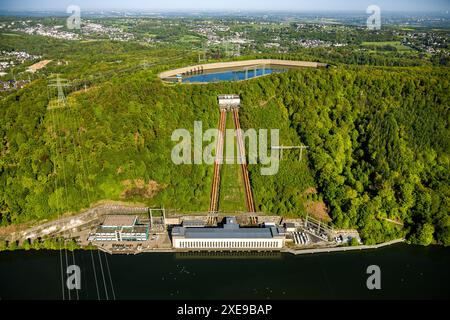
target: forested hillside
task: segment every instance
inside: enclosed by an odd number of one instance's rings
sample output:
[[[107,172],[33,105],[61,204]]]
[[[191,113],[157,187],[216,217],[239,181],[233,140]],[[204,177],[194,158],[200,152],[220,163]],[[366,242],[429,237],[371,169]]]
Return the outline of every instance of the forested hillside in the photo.
[[[297,133],[302,142],[309,146],[308,153],[309,166],[320,192],[330,209],[335,225],[343,227],[358,226],[367,243],[379,242],[387,237],[391,238],[402,234],[395,222],[403,222],[411,241],[428,244],[434,235],[439,242],[449,244],[450,239],[449,200],[449,84],[448,70],[426,69],[402,69],[396,70],[364,68],[352,70],[335,69],[330,71],[310,70],[279,75],[275,80],[262,79],[243,95],[246,100],[245,112],[259,114],[267,119],[274,119],[273,126],[280,122],[280,115]],[[270,187],[264,195],[257,197],[260,205],[274,205],[277,212],[283,213],[292,206],[296,207],[295,196],[289,194],[289,185],[285,181],[271,185],[256,175],[256,169],[252,175],[257,195],[262,189]],[[277,99],[271,103],[277,107],[258,107],[258,102],[273,96]],[[289,175],[294,180],[301,172],[293,170]],[[248,125],[258,126],[261,122],[255,123],[250,120],[258,117],[249,117]]]
[[[218,118],[216,95],[225,92],[239,93],[243,101],[241,120],[244,128],[280,128],[280,143],[286,145],[303,143],[310,146],[300,163],[296,155],[288,153],[281,163],[279,173],[274,176],[260,176],[259,165],[250,166],[250,177],[258,210],[272,214],[305,215],[304,203],[313,196],[326,202],[335,227],[358,227],[366,243],[374,243],[406,234],[411,241],[424,244],[434,241],[450,245],[449,191],[449,71],[445,68],[421,67],[402,68],[356,67],[351,69],[339,66],[331,69],[293,71],[238,83],[223,83],[204,85],[164,85],[151,70],[124,74],[92,88],[71,93],[68,98],[69,108],[48,110],[55,95],[47,92],[47,81],[37,80],[26,88],[10,95],[0,102],[0,127],[1,149],[0,172],[0,208],[2,225],[52,218],[63,212],[77,211],[103,199],[137,201],[182,212],[207,211],[212,174],[212,165],[174,165],[170,159],[172,147],[171,135],[174,129],[185,128],[192,131],[195,120],[202,120],[204,129],[217,127]],[[311,187],[319,192],[313,195],[306,192]],[[405,224],[403,228],[392,221]]]

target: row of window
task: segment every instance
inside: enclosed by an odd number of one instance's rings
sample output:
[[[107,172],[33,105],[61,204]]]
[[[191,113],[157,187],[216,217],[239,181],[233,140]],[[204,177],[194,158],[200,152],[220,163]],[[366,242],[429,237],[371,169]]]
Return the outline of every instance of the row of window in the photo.
[[[117,237],[111,236],[100,236],[96,235],[98,236],[93,236],[89,238],[90,241],[94,240],[95,241],[146,241],[148,237],[144,236],[140,236],[124,237],[123,235],[121,239]]]
[[[275,248],[279,247],[278,241],[269,241],[263,240],[265,241],[179,241],[179,248]]]
[[[99,236],[113,236],[121,234],[124,236],[144,236],[147,234],[143,232],[130,232],[132,233],[126,232],[121,232],[123,233],[117,232],[111,233],[110,231],[109,233],[103,232],[97,232],[96,235]]]

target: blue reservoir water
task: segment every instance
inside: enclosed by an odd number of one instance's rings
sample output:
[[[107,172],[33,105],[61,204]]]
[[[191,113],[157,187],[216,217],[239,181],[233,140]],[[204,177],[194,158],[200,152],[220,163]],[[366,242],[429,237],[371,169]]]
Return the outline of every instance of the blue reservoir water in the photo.
[[[206,73],[193,75],[184,77],[182,83],[205,83],[225,81],[237,81],[246,80],[266,75],[285,72],[288,69],[267,68],[263,69],[262,68],[258,69],[254,69],[246,71],[244,70],[229,70],[212,73]]]

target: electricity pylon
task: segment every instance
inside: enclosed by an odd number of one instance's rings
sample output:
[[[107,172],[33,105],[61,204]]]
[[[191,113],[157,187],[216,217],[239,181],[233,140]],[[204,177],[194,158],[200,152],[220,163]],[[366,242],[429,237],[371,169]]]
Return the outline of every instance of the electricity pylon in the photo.
[[[201,47],[202,52],[198,54],[198,61],[199,63],[207,60],[206,57],[206,52],[207,50],[205,46],[205,43],[202,43],[202,49]]]
[[[57,88],[58,97],[56,106],[51,106],[49,102],[48,110],[49,109],[63,108],[67,106],[67,101],[64,92],[64,88],[70,86],[70,84],[68,80],[60,78],[58,73],[55,79],[50,79],[49,82],[48,87],[51,88]]]
[[[309,148],[309,146],[302,145],[300,146],[286,146],[280,145],[282,146],[272,146],[271,149],[276,150],[281,150],[280,159],[283,159],[283,150],[295,149],[299,149],[300,150],[299,161],[303,160],[302,159],[302,156],[303,150]]]

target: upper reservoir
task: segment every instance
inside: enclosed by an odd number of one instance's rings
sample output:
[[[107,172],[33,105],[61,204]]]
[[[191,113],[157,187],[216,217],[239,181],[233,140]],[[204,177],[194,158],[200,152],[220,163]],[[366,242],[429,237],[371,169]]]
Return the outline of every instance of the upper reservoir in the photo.
[[[239,81],[246,80],[275,73],[281,73],[286,71],[289,69],[276,68],[268,67],[270,68],[258,67],[254,69],[226,69],[210,73],[209,72],[183,77],[182,80],[183,83],[204,83],[226,81]]]
[[[159,76],[162,80],[168,82],[191,83],[206,83],[224,81],[240,81],[271,74],[284,72],[290,69],[305,68],[313,68],[326,67],[329,65],[323,63],[303,61],[280,60],[272,59],[258,59],[256,60],[250,60],[227,62],[212,63],[185,67],[167,71],[160,73]]]

